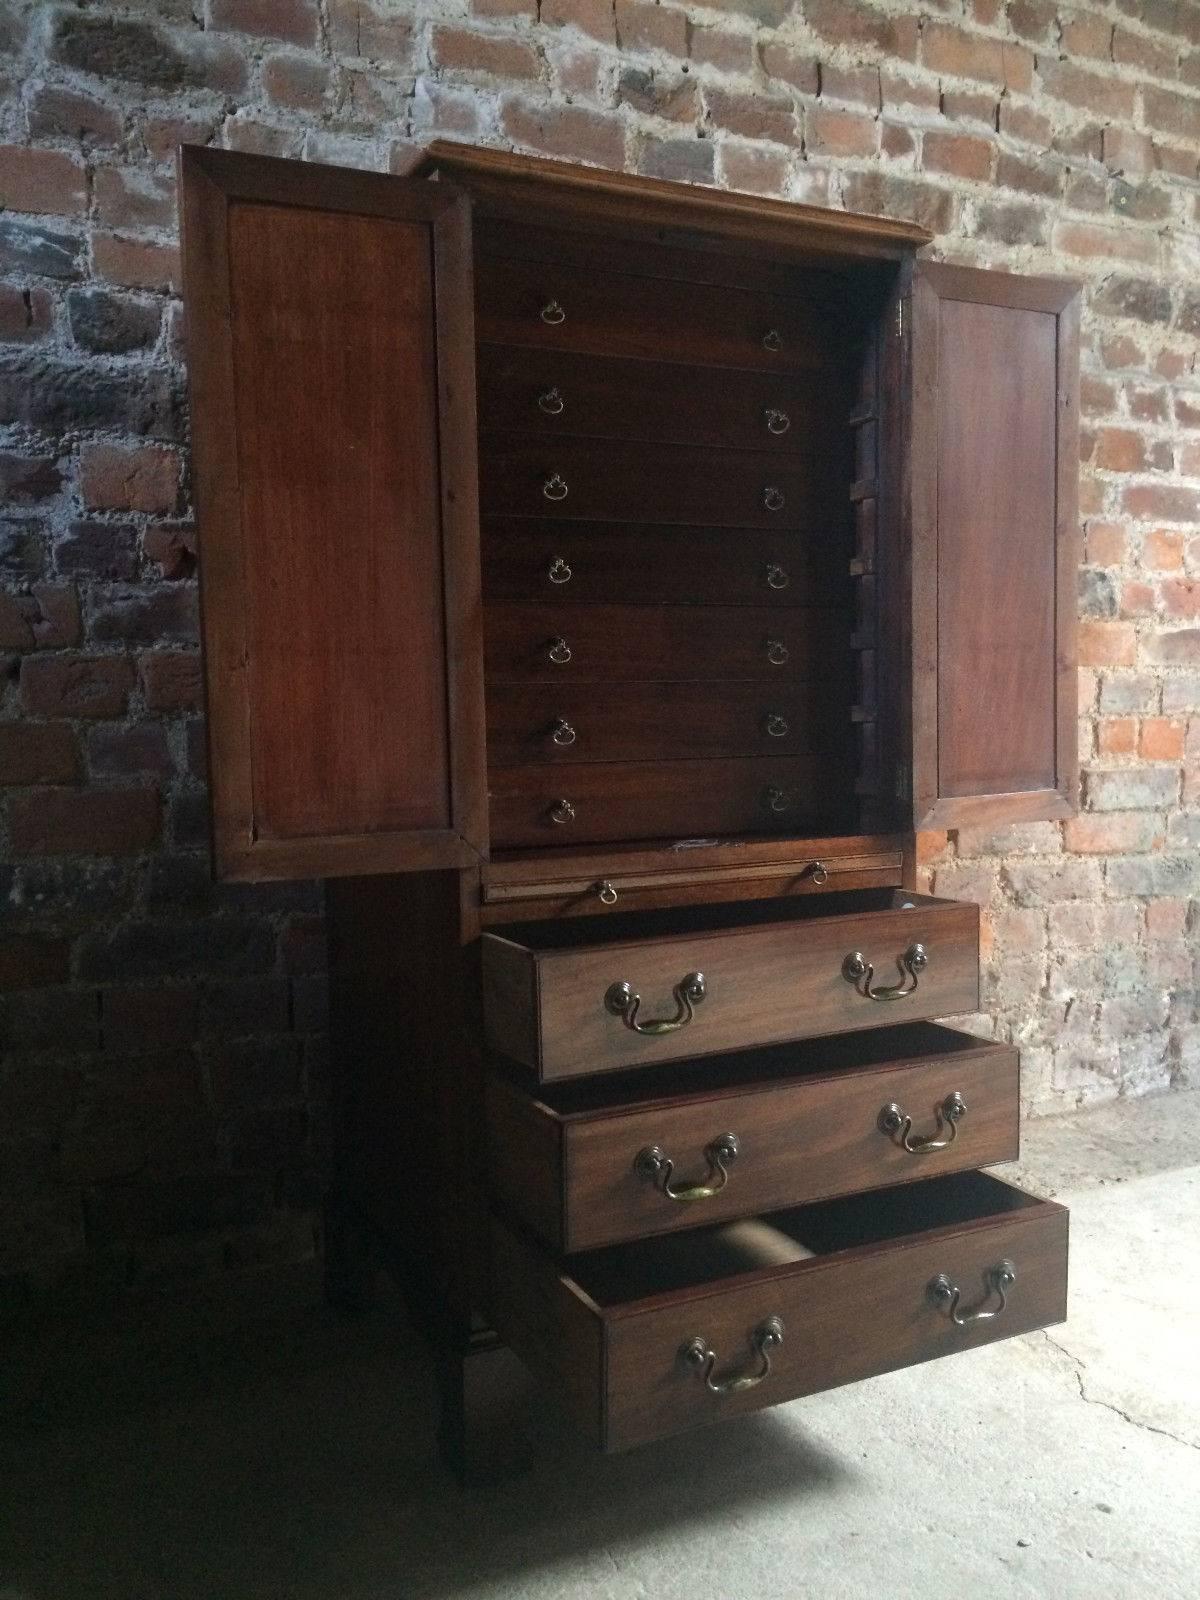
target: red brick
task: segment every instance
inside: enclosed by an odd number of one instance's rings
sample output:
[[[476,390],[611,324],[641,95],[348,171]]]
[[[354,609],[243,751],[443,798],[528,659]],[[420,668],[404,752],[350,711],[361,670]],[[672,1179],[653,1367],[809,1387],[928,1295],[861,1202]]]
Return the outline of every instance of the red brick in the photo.
[[[1129,66],[1153,77],[1169,79],[1176,75],[1176,51],[1118,25],[1114,31],[1111,50],[1112,60],[1119,65]]]
[[[1162,581],[1161,590],[1164,609],[1167,616],[1174,619],[1191,619],[1200,617],[1200,580],[1185,578],[1174,578]]]
[[[32,343],[44,338],[53,330],[53,299],[45,289],[0,283],[0,341],[12,343]]]
[[[21,212],[67,216],[80,216],[87,210],[86,181],[82,164],[63,152],[9,145],[0,147],[0,208]]]
[[[28,658],[22,662],[20,676],[22,700],[28,713],[41,717],[86,717],[109,718],[122,716],[134,681],[133,666],[126,658],[114,656],[100,657],[55,655]]]
[[[1146,535],[1142,545],[1141,564],[1150,571],[1178,571],[1183,569],[1183,550],[1184,536],[1180,533],[1164,529],[1153,529]]]
[[[1117,756],[1134,754],[1137,741],[1137,726],[1136,719],[1129,717],[1121,718],[1102,718],[1096,722],[1096,732],[1097,750],[1099,754]]]
[[[1124,511],[1137,518],[1152,518],[1170,522],[1194,522],[1200,519],[1200,491],[1185,486],[1138,484],[1126,486],[1122,493],[1122,503]]]
[[[543,25],[575,27],[604,43],[615,44],[615,21],[612,0],[542,0],[540,15]]]
[[[529,44],[513,36],[484,34],[473,30],[448,26],[434,28],[432,40],[433,58],[437,65],[447,70],[510,79],[536,79],[540,76],[541,64],[536,50]]]
[[[876,171],[847,173],[842,182],[845,203],[848,209],[916,221],[936,234],[951,232],[954,226],[956,211],[954,195],[936,185],[910,177]]]
[[[168,777],[174,768],[164,725],[157,722],[140,722],[130,727],[102,723],[90,733],[87,744],[88,766],[93,776],[121,778],[146,774]]]
[[[881,130],[881,150],[891,161],[902,161],[914,156],[916,151],[916,142],[913,131],[903,125],[884,121]]]
[[[138,661],[146,704],[149,709],[165,711],[200,710],[203,705],[203,690],[200,657],[195,653],[160,651],[142,655]]]
[[[1086,537],[1086,559],[1088,563],[1101,566],[1114,566],[1122,564],[1126,557],[1126,537],[1124,528],[1120,524],[1092,522],[1088,525]]]
[[[74,731],[63,723],[0,722],[0,785],[67,784],[76,782],[80,775],[79,753]]]
[[[990,176],[994,147],[989,141],[965,135],[930,132],[923,137],[922,164],[926,170],[946,173],[962,178],[984,181]]]
[[[892,112],[911,107],[934,111],[938,110],[940,103],[940,91],[936,80],[931,81],[918,78],[906,73],[891,71],[886,66],[881,69],[881,101],[887,111]]]
[[[176,246],[129,239],[114,235],[97,233],[93,237],[93,257],[97,276],[116,284],[165,292],[178,292],[180,281],[179,251]]]
[[[1086,813],[1067,818],[1064,827],[1064,846],[1067,851],[1077,854],[1117,854],[1145,851],[1161,847],[1161,833],[1155,819],[1143,813]]]
[[[1133,122],[1137,90],[1132,84],[1080,68],[1069,61],[1039,55],[1038,73],[1045,93],[1091,114],[1123,122]]]
[[[120,113],[92,95],[61,86],[43,83],[34,90],[29,103],[28,124],[31,137],[35,139],[69,139],[87,145],[112,146],[119,142],[122,129],[122,119]]]
[[[1121,472],[1135,472],[1143,469],[1146,464],[1146,442],[1142,434],[1127,429],[1115,428],[1104,428],[1098,433],[1095,457],[1095,464],[1105,470]]]
[[[999,152],[995,180],[999,186],[1046,198],[1056,198],[1062,191],[1063,173],[1062,166],[1049,160],[1026,159],[1008,152]]]
[[[0,940],[0,990],[12,991],[63,983],[69,979],[69,946],[64,939],[30,936]]]
[[[114,789],[90,789],[77,791],[50,788],[25,792],[10,801],[9,824],[12,847],[16,855],[119,855],[137,853],[153,845],[159,836],[160,806],[158,789],[151,786]]]
[[[618,45],[621,50],[660,50],[681,59],[687,56],[687,17],[684,11],[650,3],[646,0],[616,0],[615,15]]]
[[[1149,584],[1135,581],[1127,581],[1121,585],[1119,610],[1123,617],[1144,617],[1154,614],[1156,603],[1155,591]]]
[[[537,13],[537,0],[472,0],[471,9],[474,15],[486,17],[513,17],[517,16],[535,20]]]
[[[115,229],[147,227],[172,227],[175,222],[175,196],[173,175],[157,174],[136,168],[101,167],[94,172],[93,185],[97,220],[103,227]]]
[[[806,124],[805,147],[810,153],[849,157],[867,157],[875,154],[878,135],[878,122],[864,114],[838,110],[821,106],[812,108],[807,115]]]
[[[413,30],[411,18],[392,12],[383,14],[365,0],[331,0],[329,11],[330,41],[335,54],[376,61],[395,66],[407,65],[411,59]]]
[[[820,94],[823,99],[834,100],[862,106],[877,112],[881,107],[880,74],[878,68],[846,68],[831,64],[823,64],[820,69]]]
[[[693,122],[700,112],[699,86],[694,78],[630,67],[622,70],[617,87],[618,102],[632,105],[635,109],[670,120]]]
[[[1017,92],[1027,92],[1032,84],[1034,54],[1022,45],[1009,44],[977,35],[946,23],[928,22],[922,34],[922,58],[926,66],[941,73],[994,83]]]
[[[156,514],[168,514],[176,509],[180,493],[181,464],[177,453],[167,447],[144,445],[130,448],[98,444],[84,446],[80,455],[80,484],[84,504],[91,509],[130,510]]]
[[[544,106],[507,98],[502,104],[501,125],[504,134],[516,144],[550,156],[587,162],[619,170],[624,167],[624,124],[615,117],[573,106]]]
[[[62,649],[78,643],[81,633],[81,619],[77,591],[70,585],[33,584],[27,592],[15,594],[0,591],[0,648],[27,651],[35,649]]]
[[[789,169],[789,157],[782,152],[751,144],[741,145],[725,140],[720,151],[724,186],[737,191],[778,196],[784,192]]]
[[[1008,9],[1008,20],[1013,32],[1020,37],[1040,42],[1054,35],[1058,13],[1056,4],[1051,0],[1011,0]]]
[[[1166,899],[1147,902],[1146,908],[1146,926],[1147,938],[1153,941],[1181,942],[1185,937],[1188,909],[1187,901]]]
[[[1158,260],[1158,241],[1155,235],[1140,232],[1129,227],[1105,227],[1093,224],[1069,222],[1060,224],[1054,231],[1054,246],[1065,253],[1081,257],[1125,260],[1138,263],[1156,264]]]
[[[876,50],[883,56],[911,61],[916,60],[919,31],[918,17],[914,14],[892,15],[860,0],[848,5],[842,0],[805,0],[804,17],[809,28],[828,43],[837,46],[848,46],[856,52],[863,47]]]
[[[280,39],[293,44],[312,46],[317,42],[318,15],[315,0],[210,0],[209,14],[212,29],[225,29],[256,36]]]
[[[1182,762],[1184,752],[1185,724],[1175,719],[1164,717],[1143,718],[1140,729],[1138,754],[1145,760]]]
[[[1079,661],[1082,666],[1110,666],[1133,665],[1136,660],[1136,634],[1132,624],[1124,622],[1085,620],[1079,623]]]
[[[1110,170],[1130,176],[1142,176],[1154,170],[1155,165],[1153,147],[1149,136],[1129,128],[1108,127],[1103,130],[1103,160]]]
[[[1150,128],[1179,137],[1194,146],[1200,142],[1200,99],[1147,85],[1143,92],[1143,113],[1145,122]]]
[[[194,526],[182,524],[148,525],[143,536],[143,549],[146,559],[157,564],[164,579],[172,580],[185,579],[194,575],[196,559],[196,531]]]
[[[1084,12],[1063,13],[1061,21],[1061,42],[1064,53],[1071,58],[1082,56],[1108,61],[1111,57],[1110,53],[1114,30],[1112,22],[1105,17]]]
[[[791,100],[782,96],[769,96],[761,92],[750,94],[733,94],[706,86],[704,96],[709,121],[716,126],[745,138],[770,141],[778,144],[799,146],[800,142],[799,126]]]
[[[710,65],[725,73],[744,75],[751,73],[754,58],[753,39],[749,36],[717,27],[693,23],[689,32],[688,47],[690,57],[697,65]]]
[[[999,120],[999,131],[1006,136],[1020,142],[1035,145],[1040,151],[1049,147],[1054,124],[1050,119],[1027,104],[1005,97],[1000,101]]]
[[[805,93],[814,95],[818,93],[820,81],[820,69],[816,60],[810,56],[796,52],[785,45],[775,42],[769,42],[761,45],[760,56],[764,70],[768,76],[787,83]]]
[[[984,122],[994,129],[997,123],[998,105],[994,92],[969,90],[945,90],[941,96],[941,111],[946,120]]]

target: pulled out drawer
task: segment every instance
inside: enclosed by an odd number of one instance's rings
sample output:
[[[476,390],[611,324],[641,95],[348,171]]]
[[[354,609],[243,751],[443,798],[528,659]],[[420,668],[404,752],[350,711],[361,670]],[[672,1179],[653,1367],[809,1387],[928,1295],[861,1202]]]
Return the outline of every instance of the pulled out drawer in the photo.
[[[1060,1322],[1066,1315],[1068,1213],[1059,1204],[1040,1200],[983,1173],[963,1173],[773,1214],[766,1218],[598,1251],[559,1264],[499,1222],[492,1223],[492,1320],[498,1332],[537,1375],[556,1391],[596,1444],[613,1451]]]
[[[746,1052],[662,1068],[648,1084],[644,1075],[578,1080],[533,1093],[512,1074],[493,1069],[487,1081],[488,1167],[490,1192],[555,1250],[568,1253],[1014,1159],[1018,1156],[1019,1066],[1017,1050],[932,1024],[912,1025]]]
[[[510,927],[482,937],[485,1033],[492,1048],[536,1070],[547,1081],[933,1017],[978,1010],[978,907],[892,890],[613,916],[601,925],[577,920]]]

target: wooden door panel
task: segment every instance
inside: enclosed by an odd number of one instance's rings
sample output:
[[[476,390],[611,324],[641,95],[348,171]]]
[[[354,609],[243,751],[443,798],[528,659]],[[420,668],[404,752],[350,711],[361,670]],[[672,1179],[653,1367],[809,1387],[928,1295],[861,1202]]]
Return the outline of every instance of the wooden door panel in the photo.
[[[461,865],[483,852],[486,833],[468,205],[463,197],[431,185],[190,148],[184,155],[185,262],[192,383],[216,858],[222,876],[246,878],[328,875]]]
[[[1077,562],[1078,288],[1071,283],[921,263],[913,287],[913,785],[915,826],[926,828],[1062,817],[1073,811],[1076,797],[1075,576]]]

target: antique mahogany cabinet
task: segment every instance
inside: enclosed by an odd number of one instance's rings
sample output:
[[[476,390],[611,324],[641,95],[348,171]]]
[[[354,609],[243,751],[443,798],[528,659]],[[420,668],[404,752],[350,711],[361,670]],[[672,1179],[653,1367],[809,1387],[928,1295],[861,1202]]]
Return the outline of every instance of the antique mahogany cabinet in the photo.
[[[182,151],[186,285],[216,871],[230,880],[327,879],[337,1126],[329,1272],[344,1288],[351,1230],[368,1229],[393,1263],[436,1358],[447,1459],[462,1468],[473,1443],[469,1384],[507,1347],[608,1451],[1059,1321],[1065,1313],[1067,1213],[978,1170],[1018,1155],[1017,1052],[932,1022],[979,1011],[978,909],[915,892],[914,831],[1065,817],[1074,804],[1078,289],[1073,284],[918,261],[929,234],[915,226],[440,143],[395,177],[191,148]]]

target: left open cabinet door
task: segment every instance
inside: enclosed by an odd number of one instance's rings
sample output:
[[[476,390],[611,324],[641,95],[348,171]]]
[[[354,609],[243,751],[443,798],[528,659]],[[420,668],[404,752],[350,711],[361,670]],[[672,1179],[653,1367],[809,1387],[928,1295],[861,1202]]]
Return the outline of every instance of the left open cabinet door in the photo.
[[[185,147],[181,157],[184,273],[215,855],[218,876],[236,879],[340,876],[466,866],[486,853],[487,809],[483,708],[470,209],[465,194],[445,184]]]

